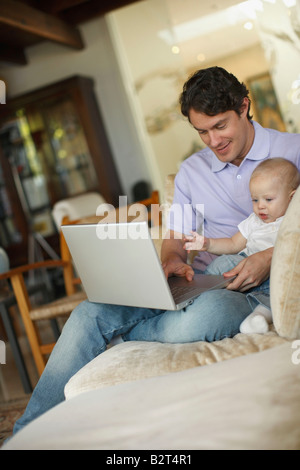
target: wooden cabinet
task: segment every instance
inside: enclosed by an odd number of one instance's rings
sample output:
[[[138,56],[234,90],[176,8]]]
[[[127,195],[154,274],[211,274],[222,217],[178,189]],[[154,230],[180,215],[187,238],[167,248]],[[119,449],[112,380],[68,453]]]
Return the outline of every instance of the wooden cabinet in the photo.
[[[56,201],[91,191],[96,191],[102,194],[106,201],[117,206],[122,191],[119,179],[113,160],[102,119],[93,90],[94,85],[92,79],[80,76],[75,76],[6,101],[8,104],[0,106],[0,243],[7,251],[13,266],[28,262],[28,235],[33,231],[40,234],[58,252],[58,235],[51,216],[51,210]]]

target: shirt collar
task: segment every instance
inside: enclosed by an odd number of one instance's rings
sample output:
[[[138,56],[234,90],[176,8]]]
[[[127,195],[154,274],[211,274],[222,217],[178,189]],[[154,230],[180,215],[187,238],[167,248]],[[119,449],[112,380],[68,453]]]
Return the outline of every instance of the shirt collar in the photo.
[[[254,125],[255,135],[253,145],[245,158],[252,160],[262,160],[269,156],[270,148],[270,135],[268,131],[255,121],[252,121],[253,127]]]
[[[262,127],[261,125],[254,121],[251,121],[254,127],[255,133],[253,144],[250,150],[246,156],[244,160],[246,159],[253,160],[263,160],[269,155],[270,147],[270,136],[267,130]],[[227,162],[221,162],[211,150],[212,155],[211,166],[212,172],[217,172],[223,170],[227,166]]]
[[[211,168],[213,172],[217,172],[223,170],[227,164],[226,162],[223,162],[218,159],[215,154],[211,151],[212,153]]]

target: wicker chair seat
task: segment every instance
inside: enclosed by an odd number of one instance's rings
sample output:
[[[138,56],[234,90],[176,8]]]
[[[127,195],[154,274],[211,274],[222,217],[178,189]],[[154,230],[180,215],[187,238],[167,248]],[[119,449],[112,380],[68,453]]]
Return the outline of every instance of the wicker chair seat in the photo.
[[[77,305],[87,298],[87,297],[84,291],[81,291],[76,293],[59,299],[44,305],[39,306],[34,308],[30,311],[30,315],[31,319],[35,321],[38,320],[56,318],[54,317],[70,314]]]

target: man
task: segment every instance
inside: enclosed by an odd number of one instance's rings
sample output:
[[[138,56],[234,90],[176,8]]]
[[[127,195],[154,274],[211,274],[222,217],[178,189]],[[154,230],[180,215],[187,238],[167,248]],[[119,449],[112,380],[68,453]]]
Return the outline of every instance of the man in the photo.
[[[181,109],[207,146],[205,150],[193,156],[184,163],[177,177],[174,201],[178,204],[201,202],[205,202],[205,214],[204,229],[207,237],[227,237],[235,233],[241,214],[249,215],[252,204],[248,186],[251,173],[260,161],[271,156],[284,157],[291,160],[299,167],[299,135],[283,134],[273,131],[262,129],[258,124],[251,121],[248,91],[235,77],[219,67],[214,67],[196,72],[185,85],[181,98]],[[229,275],[239,274],[229,288],[244,291],[259,284],[268,277],[272,253],[272,248],[256,256],[251,257],[229,273]],[[185,264],[186,255],[182,250],[182,243],[176,233],[181,227],[174,227],[170,234],[173,239],[175,231],[176,238],[172,243],[164,243],[162,259],[167,274],[174,272],[184,275],[189,279],[193,276],[193,269]],[[202,256],[202,270],[208,264]],[[211,261],[211,257],[204,257]]]
[[[249,110],[250,104],[246,88],[235,77],[219,67],[199,71],[186,83],[180,100],[183,114],[187,117],[207,147],[184,162],[176,178],[174,201],[174,216],[170,225],[170,236],[164,241],[162,249],[162,261],[166,276],[177,275],[192,279],[195,268],[203,271],[210,261],[204,253],[197,257],[192,268],[186,262],[186,252],[183,247],[184,237],[182,226],[178,222],[182,218],[175,215],[186,204],[191,204],[196,212],[196,204],[204,204],[205,212],[203,219],[205,234],[209,237],[232,236],[239,222],[251,214],[252,208],[248,187],[250,175],[260,161],[267,158],[279,156],[292,160],[300,168],[300,135],[283,134],[276,131],[266,130],[251,121]],[[182,311],[164,311],[84,302],[77,307],[69,318],[34,391],[24,415],[15,425],[14,433],[28,423],[64,399],[64,387],[71,376],[104,350],[113,337],[121,334],[124,340],[137,340],[181,343],[201,340],[215,341],[238,333],[240,323],[252,312],[253,307],[243,292],[259,284],[269,276],[272,249],[248,257],[229,273],[238,275],[227,289],[204,292],[190,305]],[[197,229],[188,214],[185,220],[189,231]]]

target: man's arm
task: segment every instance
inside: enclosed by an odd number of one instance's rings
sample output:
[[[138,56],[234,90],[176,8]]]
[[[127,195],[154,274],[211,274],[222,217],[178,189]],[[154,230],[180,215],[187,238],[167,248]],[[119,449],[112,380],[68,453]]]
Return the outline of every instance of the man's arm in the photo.
[[[187,259],[187,253],[183,246],[184,244],[184,235],[177,232],[172,231],[168,231],[167,235],[163,241],[161,252],[161,260],[164,271],[167,278],[173,275],[184,277],[188,280],[192,280],[194,276],[194,272],[191,266],[186,263]]]
[[[253,287],[255,287],[259,285],[263,282],[268,279],[270,272],[271,263],[273,251],[273,247],[266,250],[251,255],[240,262],[236,267],[224,274],[225,277],[228,277],[236,275],[237,276],[229,285],[226,289],[233,290],[238,290],[241,292],[246,291]]]

